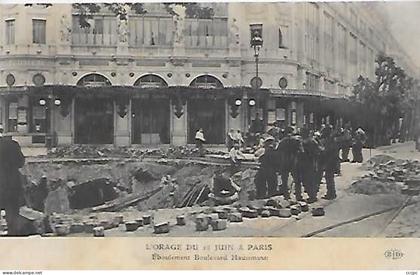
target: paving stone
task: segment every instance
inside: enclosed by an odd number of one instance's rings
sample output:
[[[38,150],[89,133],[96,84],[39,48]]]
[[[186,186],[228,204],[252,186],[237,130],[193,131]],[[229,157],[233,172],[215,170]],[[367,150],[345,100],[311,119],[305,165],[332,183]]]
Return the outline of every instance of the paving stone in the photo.
[[[122,224],[124,222],[124,218],[123,215],[116,215],[118,216],[114,216],[113,219],[113,223],[116,225]]]
[[[227,227],[227,220],[217,219],[219,220],[213,220],[211,223],[211,224],[213,231],[218,231],[225,230]]]
[[[266,218],[271,216],[270,211],[268,210],[263,210],[261,213],[261,217],[262,217]]]
[[[209,225],[209,221],[208,216],[200,214],[200,215],[197,216],[195,220],[196,226],[196,230],[199,231],[206,231],[208,229]]]
[[[176,217],[177,223],[177,225],[182,226],[186,225],[186,223],[185,216],[181,215],[180,215]]]
[[[70,233],[81,233],[85,231],[85,228],[83,223],[72,223],[70,227]]]
[[[219,215],[216,213],[210,213],[212,214],[208,214],[207,216],[209,224],[211,223],[211,221],[219,219]]]
[[[211,214],[216,212],[216,210],[212,207],[210,207],[203,210],[204,215],[205,214]]]
[[[277,218],[280,214],[280,209],[273,207],[267,207],[267,211],[269,211],[270,216],[277,216]]]
[[[292,214],[291,215],[291,210],[287,208],[281,208],[283,209],[279,209],[279,217],[286,218],[290,218]]]
[[[103,227],[106,230],[113,228],[115,226],[114,223],[107,220],[103,220],[99,222],[99,225]]]
[[[267,200],[266,206],[270,206],[278,208],[286,208],[290,206],[290,202],[287,200],[286,200],[281,196],[276,196]]]
[[[136,231],[138,228],[139,227],[137,222],[133,221],[135,222],[132,221],[130,222],[126,222],[125,225],[126,231],[129,232]]]
[[[143,218],[139,218],[135,220],[140,228],[141,227],[143,226]]]
[[[155,224],[154,227],[154,233],[156,234],[160,234],[169,233],[170,229],[169,222],[162,222],[164,223]]]
[[[406,181],[405,179],[405,184],[409,187],[420,187],[420,179],[407,179]]]
[[[228,212],[224,210],[218,210],[217,212],[219,219],[227,219],[228,217]]]
[[[309,210],[309,205],[305,202],[299,202],[299,206],[300,206],[302,212],[308,212]]]
[[[84,224],[84,232],[89,233],[93,233],[93,228],[97,227],[97,223],[91,222],[87,222],[85,223]]]
[[[57,235],[58,236],[67,236],[70,232],[70,226],[62,224],[58,224],[56,225],[55,226],[55,232]]]
[[[291,206],[290,209],[291,214],[294,215],[299,215],[301,212],[300,206],[298,205],[294,205],[296,206]]]
[[[241,222],[243,221],[242,216],[242,214],[237,212],[233,213],[229,213],[228,218],[229,221],[232,222]]]
[[[258,216],[258,214],[257,210],[251,209],[246,209],[248,210],[240,211],[240,212],[242,215],[242,217],[249,218],[257,218]]]
[[[149,215],[143,215],[143,225],[150,225],[152,223],[153,219],[152,215],[148,214]]]
[[[95,227],[93,230],[93,236],[96,237],[103,237],[105,236],[104,231],[104,227],[100,226],[99,227]]]
[[[312,216],[316,217],[319,216],[323,216],[325,215],[325,211],[323,207],[316,207],[318,208],[313,208],[312,211]]]

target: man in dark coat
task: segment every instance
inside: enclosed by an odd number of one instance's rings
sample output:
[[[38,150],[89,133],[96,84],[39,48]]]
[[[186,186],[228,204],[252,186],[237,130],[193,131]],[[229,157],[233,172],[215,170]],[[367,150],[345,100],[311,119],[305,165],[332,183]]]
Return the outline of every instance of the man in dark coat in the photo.
[[[362,153],[363,147],[366,141],[366,135],[364,131],[359,127],[355,132],[352,148],[352,150],[353,158],[352,163],[362,163],[363,161],[363,155]]]
[[[19,233],[18,219],[19,217],[19,209],[23,204],[23,189],[19,169],[25,164],[25,159],[21,151],[19,144],[11,139],[11,137],[0,137],[0,208],[6,210],[6,220],[8,228],[8,235],[13,236],[21,235]]]
[[[316,174],[317,170],[317,162],[322,149],[320,145],[313,137],[310,133],[309,128],[303,128],[301,131],[303,150],[299,155],[299,178],[303,183],[305,190],[309,197],[307,203],[313,203],[317,201],[318,185]],[[296,197],[301,197],[300,195]],[[298,183],[295,184],[298,185]]]
[[[323,169],[325,173],[325,177],[327,188],[327,194],[322,199],[332,200],[336,198],[336,191],[334,177],[335,172],[337,168],[337,157],[339,148],[335,139],[333,135],[333,130],[331,125],[327,125],[322,131],[321,138],[324,149],[321,156],[321,164]]]
[[[257,199],[261,199],[277,195],[277,184],[278,186],[276,170],[277,166],[277,155],[273,147],[274,137],[269,137],[264,140],[264,148],[260,148],[255,154],[259,158],[260,166],[255,178],[256,195]]]
[[[347,124],[344,128],[343,134],[343,138],[341,146],[341,161],[344,162],[348,162],[350,161],[348,157],[352,141],[351,128],[350,124]]]
[[[277,153],[280,165],[280,171],[282,183],[280,188],[280,192],[284,197],[285,199],[289,199],[290,197],[288,185],[289,174],[291,174],[293,179],[295,183],[299,182],[297,169],[298,167],[298,158],[299,154],[303,151],[302,143],[300,137],[293,135],[294,129],[291,127],[287,127],[285,131],[285,136],[279,143],[277,149]]]

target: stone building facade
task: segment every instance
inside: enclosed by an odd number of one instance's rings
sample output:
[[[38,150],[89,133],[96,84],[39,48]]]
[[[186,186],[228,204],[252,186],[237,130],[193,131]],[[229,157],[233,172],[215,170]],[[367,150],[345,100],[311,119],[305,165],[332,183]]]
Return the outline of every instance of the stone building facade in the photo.
[[[380,14],[372,4],[360,3],[308,3],[224,3],[210,4],[215,14],[211,19],[188,18],[183,6],[172,6],[176,14],[172,15],[160,4],[145,4],[146,14],[136,14],[127,7],[128,15],[123,21],[104,7],[89,20],[90,28],[80,28],[77,10],[67,4],[0,5],[0,122],[6,133],[11,135],[23,145],[43,146],[47,143],[68,144],[113,144],[119,146],[162,144],[182,145],[193,142],[195,131],[202,127],[210,144],[223,144],[228,129],[238,129],[246,133],[256,121],[266,125],[273,122],[299,127],[304,124],[316,127],[323,123],[342,124],[347,118],[336,114],[334,108],[326,108],[328,101],[339,101],[350,94],[352,85],[359,75],[374,77],[374,57],[380,52],[392,54],[409,73],[416,69],[387,29]],[[251,34],[258,30],[264,42],[259,54],[258,70],[262,85],[257,89],[251,87],[251,79],[257,75],[254,51],[250,46]]]

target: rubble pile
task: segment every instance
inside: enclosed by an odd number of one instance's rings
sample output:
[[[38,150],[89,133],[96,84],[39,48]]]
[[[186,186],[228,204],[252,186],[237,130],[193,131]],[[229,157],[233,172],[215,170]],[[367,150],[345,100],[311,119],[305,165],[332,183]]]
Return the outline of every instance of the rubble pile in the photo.
[[[145,157],[162,158],[177,159],[182,158],[197,157],[201,157],[199,150],[194,146],[187,146],[169,147],[168,149],[162,148],[145,148],[104,146],[90,145],[72,145],[70,146],[62,146],[50,149],[47,154],[48,157],[53,158],[140,158],[140,159]],[[219,151],[211,151],[204,148],[204,154],[223,155],[227,152]]]
[[[350,188],[351,192],[369,195],[380,194],[386,194],[399,193],[415,195],[418,192],[412,190],[420,189],[420,162],[416,160],[407,160],[395,159],[386,155],[378,155],[369,160],[367,164],[370,172],[352,184]]]

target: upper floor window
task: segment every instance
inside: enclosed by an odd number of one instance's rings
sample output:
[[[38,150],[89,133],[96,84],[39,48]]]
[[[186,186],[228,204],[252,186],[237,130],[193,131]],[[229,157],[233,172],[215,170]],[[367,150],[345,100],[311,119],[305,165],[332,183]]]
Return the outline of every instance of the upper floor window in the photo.
[[[220,48],[227,47],[228,39],[228,31],[227,18],[198,19],[193,18],[189,18],[185,20],[185,27],[184,31],[185,35],[185,43],[187,47],[216,48]]]
[[[285,48],[284,41],[284,36],[281,28],[279,28],[278,31],[278,35],[279,43],[278,47],[281,48]]]
[[[5,21],[6,25],[6,43],[7,45],[14,44],[15,42],[15,21],[14,19],[10,19]]]
[[[133,47],[162,46],[171,46],[173,43],[173,36],[175,29],[173,20],[169,17],[147,16],[136,16],[132,15],[128,21],[129,27],[129,45]]]
[[[117,21],[115,16],[103,16],[97,15],[93,18],[88,20],[89,25],[91,26],[83,28],[80,26],[79,19],[78,15],[74,15],[72,21],[72,43],[76,45],[117,45],[118,31]]]
[[[38,19],[34,19],[32,20],[33,34],[33,43],[36,44],[45,44],[46,42],[46,20]]]

